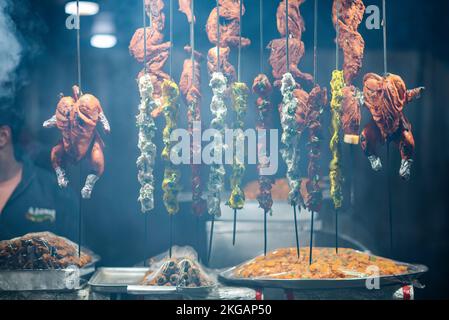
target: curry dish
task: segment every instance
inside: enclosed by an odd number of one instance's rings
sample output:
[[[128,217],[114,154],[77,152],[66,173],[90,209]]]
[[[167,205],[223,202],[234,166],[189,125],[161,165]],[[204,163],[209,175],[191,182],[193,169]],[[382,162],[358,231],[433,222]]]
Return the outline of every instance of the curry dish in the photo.
[[[234,276],[240,278],[260,278],[283,279],[337,279],[360,278],[371,276],[377,273],[381,276],[397,275],[401,275],[408,272],[407,266],[400,265],[388,259],[373,256],[350,249],[339,249],[338,256],[333,248],[314,248],[313,253],[314,261],[309,267],[309,248],[301,248],[299,261],[297,257],[296,248],[285,249],[281,249],[268,253],[266,257],[260,256],[237,268],[234,272]]]

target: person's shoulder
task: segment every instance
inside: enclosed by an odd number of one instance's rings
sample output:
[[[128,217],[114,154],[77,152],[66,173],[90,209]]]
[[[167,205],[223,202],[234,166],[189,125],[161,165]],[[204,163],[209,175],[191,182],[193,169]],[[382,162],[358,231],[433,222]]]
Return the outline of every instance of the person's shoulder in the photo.
[[[24,174],[28,177],[34,178],[39,180],[41,182],[45,182],[49,185],[56,185],[57,183],[56,177],[54,173],[47,169],[41,167],[37,165],[31,160],[28,159],[24,161]]]
[[[23,163],[24,163],[24,179],[30,179],[34,185],[39,187],[40,191],[59,197],[70,198],[74,198],[75,196],[74,191],[69,187],[65,189],[61,189],[58,185],[55,173],[47,169],[37,165],[30,159],[26,159]]]

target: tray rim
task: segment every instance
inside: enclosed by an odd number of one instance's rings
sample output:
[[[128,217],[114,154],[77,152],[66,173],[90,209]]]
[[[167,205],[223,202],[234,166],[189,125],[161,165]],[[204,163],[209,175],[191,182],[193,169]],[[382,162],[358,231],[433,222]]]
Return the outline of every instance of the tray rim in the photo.
[[[98,278],[100,273],[105,270],[128,271],[135,271],[140,270],[145,274],[151,269],[148,267],[102,267],[97,269],[95,273],[91,278],[88,283],[91,288],[96,292],[119,293],[126,293],[136,295],[149,295],[170,294],[168,293],[181,294],[183,293],[188,294],[201,294],[209,292],[218,286],[217,282],[210,286],[197,287],[193,288],[189,288],[170,286],[145,286],[138,284],[125,284],[119,285],[115,284],[97,283],[94,281]],[[144,289],[149,287],[162,289],[159,291],[155,290],[154,292],[146,291]],[[162,288],[166,288],[167,293],[163,292]],[[142,289],[141,293],[138,289]],[[129,291],[129,287],[131,287]]]
[[[255,258],[235,266],[227,269],[218,274],[218,280],[223,283],[231,285],[235,285],[246,286],[252,288],[276,288],[304,290],[311,289],[335,289],[358,288],[364,288],[367,279],[379,279],[381,286],[388,286],[399,285],[402,283],[406,283],[410,284],[417,280],[421,275],[429,271],[428,266],[421,264],[411,264],[389,259],[395,263],[403,266],[407,266],[410,272],[397,275],[383,275],[376,277],[351,278],[337,279],[286,279],[262,278],[252,279],[231,277],[234,270],[246,264]],[[375,258],[380,258],[379,256],[373,255],[368,252],[363,252]],[[357,252],[364,253],[358,250],[353,250]]]
[[[101,283],[95,282],[102,272],[106,270],[125,271],[134,271],[141,270],[144,274],[150,270],[149,267],[101,267],[97,268],[95,272],[89,280],[88,284],[94,292],[113,293],[127,293],[127,286],[131,284],[123,284],[121,285],[109,283]]]
[[[93,268],[86,271],[88,272],[82,273],[82,269],[79,269],[80,271],[79,277],[74,281],[79,284],[72,289],[65,287],[57,286],[55,285],[44,288],[43,287],[30,289],[26,288],[21,288],[18,285],[16,288],[7,290],[0,289],[0,292],[43,292],[48,291],[63,292],[67,292],[76,291],[82,289],[87,282],[87,280],[82,278],[94,272],[94,266],[91,267]],[[10,277],[13,275],[15,276],[20,274],[33,275],[43,274],[54,275],[58,274],[65,275],[68,271],[72,271],[68,268],[62,269],[48,269],[32,270],[28,269],[22,270],[0,270],[0,276]]]

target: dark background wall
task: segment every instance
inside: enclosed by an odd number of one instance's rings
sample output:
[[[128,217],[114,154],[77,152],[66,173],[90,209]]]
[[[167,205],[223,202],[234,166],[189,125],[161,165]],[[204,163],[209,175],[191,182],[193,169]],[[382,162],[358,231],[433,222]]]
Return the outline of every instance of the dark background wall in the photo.
[[[365,243],[375,253],[405,261],[425,263],[431,270],[424,280],[428,288],[420,293],[420,298],[448,298],[449,254],[449,215],[447,180],[449,176],[449,114],[448,110],[449,54],[447,40],[449,3],[445,1],[389,0],[388,5],[388,31],[389,71],[401,75],[409,87],[426,86],[428,90],[420,101],[410,104],[405,111],[412,123],[417,147],[412,181],[405,183],[399,180],[397,173],[400,163],[398,151],[393,147],[390,161],[394,220],[394,253],[389,251],[386,181],[386,173],[375,174],[370,170],[368,162],[357,146],[352,152],[344,146],[344,172],[347,177],[354,177],[355,195],[354,206],[347,205],[343,228],[346,233]],[[100,254],[105,265],[132,265],[141,259],[144,251],[143,230],[144,217],[139,214],[139,207],[136,200],[139,186],[136,179],[137,131],[134,124],[139,100],[135,78],[141,67],[129,56],[127,48],[134,31],[142,25],[141,1],[99,1],[102,11],[112,12],[117,26],[118,45],[114,49],[104,50],[89,47],[93,17],[83,17],[81,33],[83,89],[98,96],[111,121],[112,133],[106,140],[107,171],[97,187],[92,201],[81,203],[84,220],[84,243]],[[42,0],[38,1],[15,1],[12,13],[26,49],[18,75],[21,84],[16,96],[16,105],[26,108],[28,128],[24,141],[39,165],[49,168],[49,150],[57,140],[57,132],[41,130],[41,123],[53,113],[59,92],[69,93],[71,87],[76,81],[76,51],[75,32],[65,29],[64,0]],[[318,83],[327,87],[335,64],[334,41],[335,33],[331,21],[331,0],[320,0],[318,64]],[[250,84],[259,71],[259,17],[258,0],[246,0],[247,14],[244,19],[243,34],[254,42],[250,48],[243,50],[242,65],[242,80]],[[161,190],[157,188],[157,209],[149,218],[150,245],[145,255],[150,256],[167,249],[168,220],[161,204]],[[367,48],[362,75],[367,72],[383,73],[382,30],[368,30],[362,25],[361,32],[366,41]],[[185,55],[181,48],[189,42],[188,25],[184,15],[177,11],[177,1],[173,1],[175,5],[173,77],[178,81]],[[313,1],[309,0],[300,8],[308,28],[303,38],[307,51],[299,68],[312,73],[313,21]],[[197,48],[205,54],[210,47],[205,32],[205,22],[216,1],[196,0]],[[180,244],[194,244],[195,221],[186,206],[177,219],[176,242]],[[265,43],[278,36],[275,23],[275,12],[278,1],[265,1],[264,30]],[[205,64],[203,64],[203,118],[207,126],[210,118],[208,107],[211,98]],[[330,157],[326,142],[323,149],[323,169],[327,168]],[[245,181],[255,180],[256,175],[255,167],[249,167]],[[162,167],[159,160],[156,169],[157,184],[161,183]],[[327,109],[324,124],[325,137],[329,136],[329,117]],[[183,180],[185,188],[189,187],[189,170],[185,167]],[[254,113],[248,113],[247,127],[254,127]],[[381,5],[381,0],[366,0],[365,4]],[[183,108],[180,126],[185,127],[185,108]],[[322,212],[332,223],[332,212]],[[74,168],[71,176],[78,176],[78,168]],[[73,187],[78,188],[77,179],[73,178]],[[270,53],[265,50],[265,62]],[[275,95],[275,102],[279,103],[279,95]],[[364,111],[364,121],[370,118]],[[162,129],[163,123],[158,121],[158,127]],[[265,72],[271,71],[266,63]],[[356,82],[361,85],[361,75]],[[284,174],[281,166],[279,176]]]

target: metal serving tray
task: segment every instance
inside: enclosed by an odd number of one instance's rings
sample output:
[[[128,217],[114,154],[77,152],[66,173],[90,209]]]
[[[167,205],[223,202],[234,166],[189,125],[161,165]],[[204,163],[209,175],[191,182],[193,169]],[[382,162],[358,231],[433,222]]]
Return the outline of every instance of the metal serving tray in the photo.
[[[90,280],[89,283],[93,291],[98,292],[114,294],[127,294],[147,296],[148,295],[170,295],[177,294],[191,296],[198,296],[208,294],[216,286],[193,288],[187,288],[168,286],[144,286],[139,284],[150,269],[146,268],[134,267],[136,268],[99,268]]]
[[[151,286],[131,285],[133,286],[128,286],[127,291],[128,294],[147,296],[156,295],[173,295],[173,294],[190,297],[204,297],[209,295],[216,287],[215,285],[211,286],[199,287],[192,288],[186,287],[162,286]]]
[[[86,280],[82,279],[95,271],[95,264],[98,260],[93,257],[93,262],[80,269],[77,267],[70,267],[65,269],[45,270],[10,270],[0,271],[0,291],[7,291],[11,292],[22,291],[71,291],[80,289],[85,284]]]
[[[91,287],[93,291],[97,292],[110,293],[127,293],[128,286],[139,285],[145,275],[150,269],[141,267],[143,268],[99,268],[92,277],[88,283]]]
[[[257,278],[249,279],[234,277],[234,270],[240,267],[241,265],[231,268],[219,274],[218,279],[225,284],[236,286],[243,286],[253,288],[274,288],[292,290],[313,290],[366,288],[366,281],[369,279],[379,279],[380,287],[416,284],[419,287],[418,278],[429,270],[427,266],[416,264],[410,264],[395,262],[408,267],[409,273],[392,276],[368,277],[363,277],[340,279],[287,279]]]

